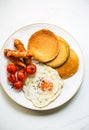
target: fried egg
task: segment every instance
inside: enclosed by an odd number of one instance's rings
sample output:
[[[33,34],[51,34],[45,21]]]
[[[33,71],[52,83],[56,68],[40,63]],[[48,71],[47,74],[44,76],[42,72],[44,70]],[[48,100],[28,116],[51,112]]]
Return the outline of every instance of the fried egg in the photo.
[[[23,92],[24,92],[26,98],[32,102],[35,107],[41,108],[46,106],[57,98],[61,91],[63,85],[63,81],[60,77],[57,71],[48,66],[43,64],[43,63],[36,62],[33,64],[35,64],[37,68],[37,72],[35,74],[31,75],[28,75],[30,76],[26,79],[25,84],[23,88]]]

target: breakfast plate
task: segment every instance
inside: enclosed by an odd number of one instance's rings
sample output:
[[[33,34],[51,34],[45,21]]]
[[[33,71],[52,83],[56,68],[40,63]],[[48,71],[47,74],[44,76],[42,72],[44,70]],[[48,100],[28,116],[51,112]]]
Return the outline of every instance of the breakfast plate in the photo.
[[[62,105],[71,99],[76,93],[80,87],[83,79],[84,73],[84,62],[82,53],[80,48],[77,42],[68,32],[61,28],[57,26],[51,24],[43,23],[36,23],[38,24],[33,24],[25,26],[21,28],[12,34],[6,41],[1,50],[0,55],[0,72],[1,70],[0,77],[0,82],[3,88],[9,97],[18,104],[24,107],[34,110],[48,110],[56,108]],[[7,48],[14,49],[13,42],[14,39],[17,38],[21,40],[24,44],[24,45],[27,49],[27,43],[29,38],[32,34],[41,29],[48,29],[55,33],[55,34],[60,36],[64,38],[69,44],[72,49],[76,52],[79,58],[79,68],[77,72],[72,76],[71,77],[64,80],[64,85],[62,89],[61,94],[57,97],[55,101],[51,102],[50,104],[45,107],[41,108],[36,108],[38,107],[33,106],[32,102],[26,99],[24,95],[23,91],[17,91],[13,89],[7,81],[7,73],[6,69],[8,62],[7,58],[4,55],[4,49]]]

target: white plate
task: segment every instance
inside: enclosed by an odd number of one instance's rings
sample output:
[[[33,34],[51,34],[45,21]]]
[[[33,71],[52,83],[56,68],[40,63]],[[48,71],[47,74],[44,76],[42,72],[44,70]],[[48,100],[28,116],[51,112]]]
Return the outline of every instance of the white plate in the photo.
[[[75,94],[78,90],[81,84],[83,78],[84,72],[84,62],[80,47],[79,46],[74,38],[67,32],[63,29],[57,26],[45,23],[39,23],[35,24],[32,24],[24,27],[18,30],[11,35],[6,41],[1,51],[0,56],[0,81],[2,85],[2,86],[5,91],[10,97],[12,99],[17,103],[20,104],[20,105],[33,110],[47,110],[55,108],[60,106],[65,103],[75,95]],[[78,55],[80,64],[79,63],[79,67],[78,72],[71,77],[65,80],[64,81],[64,86],[61,93],[57,99],[53,102],[51,103],[47,106],[43,108],[38,108],[34,107],[30,101],[26,99],[22,91],[20,92],[18,92],[11,88],[7,81],[7,74],[6,70],[7,62],[8,62],[5,56],[4,55],[4,48],[8,48],[13,49],[13,39],[16,38],[20,39],[24,44],[26,48],[27,46],[27,42],[29,38],[32,34],[40,29],[42,29],[44,28],[48,29],[54,32],[55,34],[60,36],[64,38],[69,44],[72,49],[75,50]]]

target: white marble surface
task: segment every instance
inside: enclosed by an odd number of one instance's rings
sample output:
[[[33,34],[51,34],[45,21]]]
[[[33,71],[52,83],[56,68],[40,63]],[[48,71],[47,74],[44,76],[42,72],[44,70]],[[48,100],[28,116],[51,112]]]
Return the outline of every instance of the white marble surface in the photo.
[[[73,35],[78,42],[81,47],[84,56],[85,62],[85,74],[83,82],[77,94],[67,103],[55,110],[44,112],[38,112],[29,110],[18,105],[10,99],[4,91],[0,85],[0,130],[27,130],[31,129],[36,130],[55,130],[53,129],[60,130],[89,130],[89,82],[88,84],[89,76],[89,24],[89,0],[43,0],[45,1],[39,0],[0,0],[0,49],[2,48],[3,44],[5,41],[10,35],[12,33],[19,28],[25,25],[41,22],[51,23],[59,26],[63,28]]]

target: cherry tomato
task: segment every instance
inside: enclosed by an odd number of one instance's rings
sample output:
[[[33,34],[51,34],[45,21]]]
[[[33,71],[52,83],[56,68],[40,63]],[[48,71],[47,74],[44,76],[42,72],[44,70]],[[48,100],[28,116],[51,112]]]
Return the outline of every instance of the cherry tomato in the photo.
[[[36,65],[32,64],[29,64],[26,69],[26,72],[30,74],[34,74],[35,73],[37,68],[36,69]]]
[[[26,78],[30,75],[27,73],[25,73],[25,77],[24,80],[26,80]]]
[[[19,81],[14,82],[13,87],[16,89],[22,89],[23,86],[23,82],[18,80]]]
[[[24,70],[19,70],[17,73],[17,75],[18,79],[22,81],[23,80],[25,79],[25,74]]]
[[[17,69],[16,65],[14,64],[8,64],[7,67],[7,71],[10,73],[15,74],[15,73]]]
[[[9,82],[14,83],[16,81],[16,77],[15,74],[8,73],[7,78]]]

